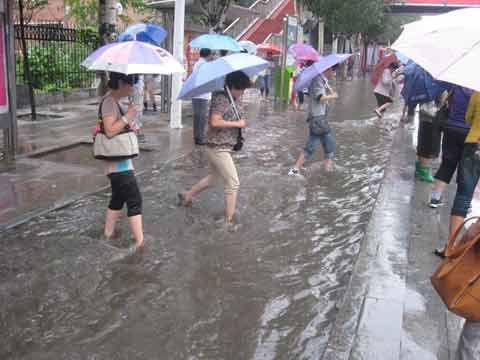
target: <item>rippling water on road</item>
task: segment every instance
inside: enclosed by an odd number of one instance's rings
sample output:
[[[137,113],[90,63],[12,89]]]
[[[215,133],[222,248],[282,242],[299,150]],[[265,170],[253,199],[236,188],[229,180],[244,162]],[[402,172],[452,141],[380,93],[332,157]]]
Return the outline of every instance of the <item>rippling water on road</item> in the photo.
[[[335,304],[340,300],[346,286],[380,186],[389,155],[391,121],[379,123],[373,116],[373,94],[365,81],[339,83],[340,101],[333,107],[331,125],[337,138],[336,171],[326,174],[322,168],[320,151],[307,165],[303,177],[287,177],[287,173],[305,142],[306,128],[303,112],[282,111],[252,95],[247,98],[251,127],[244,133],[247,140],[244,151],[237,156],[241,187],[239,198],[239,228],[233,233],[222,228],[223,196],[220,187],[200,195],[191,208],[180,208],[175,205],[176,192],[191,185],[207,173],[207,161],[200,150],[169,165],[158,165],[140,177],[144,205],[147,248],[142,254],[123,259],[119,254],[128,244],[128,229],[125,222],[120,226],[121,234],[109,244],[98,240],[109,193],[103,193],[84,199],[65,209],[48,214],[0,236],[0,284],[1,318],[0,359],[318,359],[322,355],[336,311]]]

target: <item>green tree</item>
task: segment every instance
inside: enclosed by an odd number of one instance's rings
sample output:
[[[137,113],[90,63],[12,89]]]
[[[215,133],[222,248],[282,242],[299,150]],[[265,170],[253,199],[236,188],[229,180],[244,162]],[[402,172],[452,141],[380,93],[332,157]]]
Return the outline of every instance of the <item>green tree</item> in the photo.
[[[361,34],[364,41],[376,40],[380,39],[386,42],[391,42],[395,40],[401,32],[401,27],[406,23],[416,20],[419,17],[411,16],[394,16],[390,13],[390,6],[383,0],[304,0],[306,5],[314,15],[323,19],[327,28],[334,34],[334,37],[341,36],[348,38],[355,34]]]
[[[231,0],[198,0],[199,6],[203,14],[204,20],[203,19],[204,24],[208,26],[213,32],[220,32],[223,30],[225,19],[225,15],[228,8],[233,1]]]
[[[91,27],[93,28],[98,26],[99,18],[99,0],[65,0],[65,4],[68,8],[68,13],[70,17],[74,19],[76,23],[81,27]],[[121,0],[117,1],[122,5],[124,9],[133,9],[137,12],[145,10],[145,4],[143,0]],[[132,21],[127,15],[119,14],[118,17],[127,24]]]

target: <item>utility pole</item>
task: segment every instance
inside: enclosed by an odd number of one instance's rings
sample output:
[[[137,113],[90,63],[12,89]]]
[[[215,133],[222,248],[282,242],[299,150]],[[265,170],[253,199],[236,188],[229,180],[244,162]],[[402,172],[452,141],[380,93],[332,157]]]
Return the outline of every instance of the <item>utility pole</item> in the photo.
[[[184,63],[184,28],[185,6],[185,0],[175,0],[174,25],[173,55],[183,66]],[[182,80],[183,74],[173,74],[172,77],[171,110],[170,115],[170,128],[182,128],[182,101],[176,99],[180,91],[182,84]]]
[[[102,46],[112,42],[116,29],[116,25],[117,11],[116,7],[117,1],[115,0],[99,0],[98,7],[98,25],[100,45]],[[100,72],[100,84],[98,90],[98,95],[103,96],[107,91],[107,76],[106,72]]]

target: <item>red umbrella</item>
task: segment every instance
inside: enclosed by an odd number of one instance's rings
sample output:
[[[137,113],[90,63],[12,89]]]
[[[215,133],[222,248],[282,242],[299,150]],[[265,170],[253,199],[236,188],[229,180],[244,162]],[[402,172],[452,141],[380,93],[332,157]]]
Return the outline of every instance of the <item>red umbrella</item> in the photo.
[[[277,55],[282,53],[281,49],[276,45],[271,43],[262,43],[257,46],[257,52],[271,53]]]
[[[376,86],[382,75],[384,70],[393,63],[397,63],[399,61],[398,60],[395,54],[391,54],[384,57],[376,64],[372,73],[371,80],[372,84]]]

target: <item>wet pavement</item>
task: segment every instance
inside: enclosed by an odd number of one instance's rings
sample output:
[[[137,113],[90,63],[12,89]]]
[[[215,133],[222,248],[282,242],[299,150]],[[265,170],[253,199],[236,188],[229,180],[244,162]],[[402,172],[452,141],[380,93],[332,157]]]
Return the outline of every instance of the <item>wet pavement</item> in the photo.
[[[191,208],[176,207],[176,192],[193,184],[207,173],[207,161],[201,149],[183,150],[191,141],[191,132],[164,132],[170,146],[143,154],[148,160],[137,164],[141,189],[144,197],[144,217],[147,247],[143,253],[128,257],[121,256],[131,242],[126,221],[119,224],[120,234],[110,242],[100,240],[103,218],[109,195],[108,189],[85,196],[66,207],[38,216],[15,228],[0,234],[0,310],[0,359],[303,359],[397,359],[395,352],[386,353],[379,350],[397,346],[406,339],[416,339],[408,349],[423,348],[416,337],[422,314],[428,312],[417,293],[427,291],[437,310],[441,308],[423,275],[426,266],[436,264],[427,242],[419,241],[430,229],[421,227],[419,208],[425,222],[433,222],[423,203],[427,189],[421,185],[414,194],[411,130],[392,130],[398,122],[398,106],[383,123],[377,121],[372,112],[374,98],[367,80],[338,83],[340,99],[332,109],[331,126],[337,138],[336,168],[332,174],[322,170],[320,150],[301,177],[287,177],[286,173],[304,144],[306,136],[305,114],[274,107],[271,102],[259,101],[255,93],[247,97],[250,127],[245,132],[245,151],[235,156],[241,183],[239,198],[239,228],[232,233],[222,227],[223,199],[221,188],[213,189],[200,195]],[[424,247],[415,263],[409,252],[410,242]],[[66,167],[75,161],[59,159],[43,160]],[[412,224],[419,224],[411,238]],[[450,327],[458,326],[458,320],[452,319]],[[404,298],[411,302],[406,308]]]
[[[394,135],[391,158],[374,211],[348,287],[339,309],[323,360],[369,359],[437,360],[454,360],[456,347],[463,320],[448,311],[430,283],[430,277],[440,263],[440,259],[432,254],[433,249],[443,245],[448,233],[449,216],[455,193],[455,187],[451,184],[444,194],[445,206],[432,210],[428,205],[431,185],[413,180],[414,171],[416,132],[406,128],[399,128]],[[472,214],[478,214],[478,193],[472,205]],[[434,168],[438,168],[439,162],[434,162]]]

